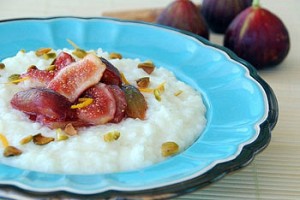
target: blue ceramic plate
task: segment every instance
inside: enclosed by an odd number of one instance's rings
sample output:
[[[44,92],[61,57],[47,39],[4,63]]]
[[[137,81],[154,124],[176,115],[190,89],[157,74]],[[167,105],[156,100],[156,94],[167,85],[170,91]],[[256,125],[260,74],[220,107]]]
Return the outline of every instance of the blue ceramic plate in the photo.
[[[0,25],[0,60],[10,56],[14,56],[20,49],[35,50],[41,47],[50,47],[56,49],[70,47],[66,40],[71,39],[84,49],[94,49],[101,48],[105,51],[120,52],[124,57],[146,59],[152,59],[158,66],[162,66],[174,72],[177,77],[202,93],[207,109],[207,126],[199,139],[187,150],[165,161],[144,169],[127,172],[104,174],[82,175],[50,174],[10,167],[0,163],[0,185],[5,186],[10,186],[37,193],[61,192],[70,194],[93,195],[99,195],[103,197],[120,196],[138,197],[152,195],[168,197],[188,192],[206,185],[221,177],[228,172],[238,169],[248,164],[257,152],[261,151],[269,143],[271,131],[277,122],[278,108],[276,99],[271,89],[257,74],[254,68],[228,50],[213,44],[195,35],[155,25],[126,21],[98,18],[83,19],[79,18],[66,17],[62,18],[38,19],[29,19],[2,21]]]

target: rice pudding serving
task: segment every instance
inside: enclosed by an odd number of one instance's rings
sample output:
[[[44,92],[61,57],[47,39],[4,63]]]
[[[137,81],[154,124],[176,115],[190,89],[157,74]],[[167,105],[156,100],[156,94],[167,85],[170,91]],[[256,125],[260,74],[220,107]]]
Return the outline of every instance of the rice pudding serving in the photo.
[[[191,87],[176,79],[173,73],[162,67],[156,67],[154,63],[137,59],[127,59],[116,53],[107,53],[100,49],[87,51],[78,48],[53,50],[49,48],[42,48],[36,51],[20,51],[13,57],[7,58],[1,61],[0,76],[0,163],[20,168],[49,173],[82,174],[107,173],[139,169],[159,162],[185,150],[199,137],[206,124],[205,113],[206,109],[203,103],[200,93]]]

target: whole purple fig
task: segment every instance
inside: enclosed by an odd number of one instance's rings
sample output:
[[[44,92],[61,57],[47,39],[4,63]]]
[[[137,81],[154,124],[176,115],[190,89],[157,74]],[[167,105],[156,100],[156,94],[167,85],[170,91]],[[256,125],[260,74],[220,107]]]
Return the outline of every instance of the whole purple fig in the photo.
[[[201,11],[208,25],[211,30],[217,33],[224,33],[231,22],[241,11],[250,6],[251,6],[251,2],[248,0],[203,0],[202,5]]]
[[[260,69],[269,66],[273,66],[278,64],[284,60],[288,53],[290,48],[290,40],[288,31],[284,24],[276,15],[265,9],[260,7],[258,0],[254,0],[253,5],[240,13],[232,22],[229,26],[225,34],[224,41],[224,46],[230,49],[240,57],[251,63],[255,68]]]
[[[209,33],[207,25],[202,15],[199,11],[199,9],[194,3],[189,0],[175,0],[164,9],[163,10],[158,17],[156,21],[159,25],[160,24],[173,27],[179,29],[189,31],[196,34],[201,36],[207,39],[209,39]]]

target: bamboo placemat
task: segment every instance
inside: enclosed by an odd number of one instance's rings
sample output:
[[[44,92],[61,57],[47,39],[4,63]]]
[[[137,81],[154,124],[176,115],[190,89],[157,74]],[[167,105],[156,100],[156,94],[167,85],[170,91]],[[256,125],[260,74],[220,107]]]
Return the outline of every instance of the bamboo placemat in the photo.
[[[275,68],[259,71],[260,75],[269,83],[275,92],[279,102],[279,120],[276,127],[272,132],[272,138],[268,147],[262,152],[256,156],[254,160],[247,167],[230,174],[213,184],[189,194],[177,198],[178,200],[189,199],[205,199],[224,200],[241,199],[246,200],[261,199],[296,200],[300,199],[300,110],[300,57],[295,53],[300,51],[300,44],[291,42],[293,46],[289,55],[289,59]],[[161,11],[161,9],[148,9],[146,10],[133,10],[128,13],[126,11],[118,12],[112,12],[102,13],[106,16],[125,19],[153,22],[157,16]],[[212,33],[210,41],[222,45],[223,37]],[[289,29],[293,28],[293,33],[300,33],[300,24],[298,20],[298,24],[289,23],[294,27],[288,27]]]

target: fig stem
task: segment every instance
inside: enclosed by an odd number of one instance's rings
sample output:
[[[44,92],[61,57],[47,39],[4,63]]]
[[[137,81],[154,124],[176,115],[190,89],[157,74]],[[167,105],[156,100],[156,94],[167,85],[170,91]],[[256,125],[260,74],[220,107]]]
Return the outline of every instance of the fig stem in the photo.
[[[255,7],[259,7],[260,5],[260,1],[258,0],[253,0],[252,2],[252,6]]]

